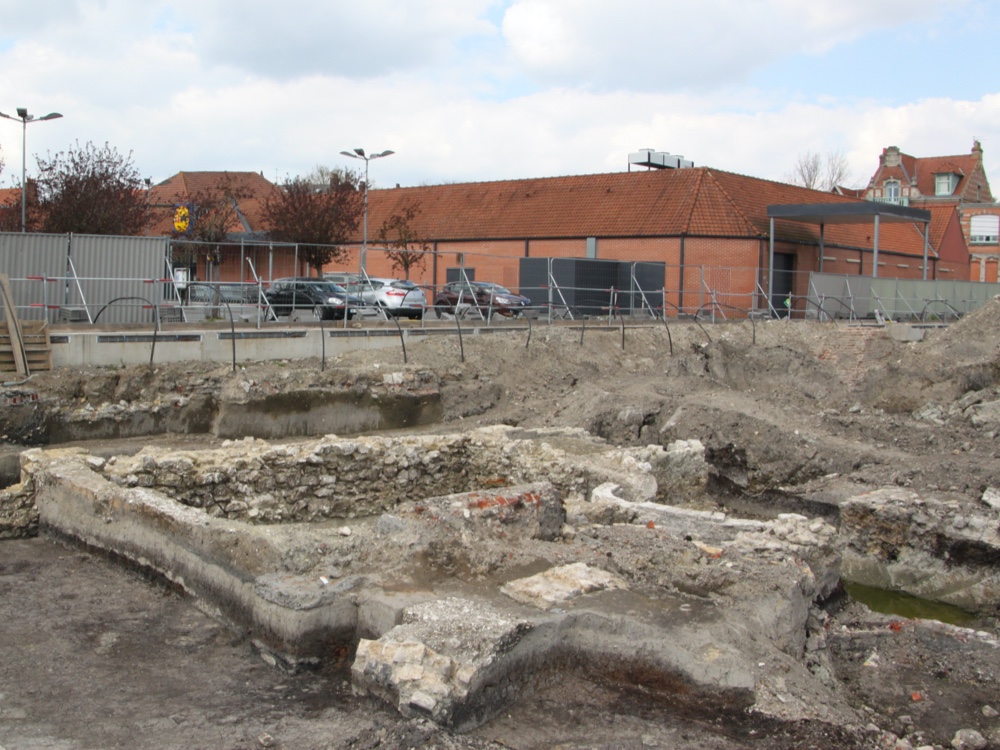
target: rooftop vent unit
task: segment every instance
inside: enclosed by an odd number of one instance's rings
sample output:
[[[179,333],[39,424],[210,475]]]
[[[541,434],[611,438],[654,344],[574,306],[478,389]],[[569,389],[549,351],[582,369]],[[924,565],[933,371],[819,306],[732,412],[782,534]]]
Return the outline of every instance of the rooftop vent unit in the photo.
[[[694,167],[693,161],[687,160],[680,155],[675,155],[646,148],[629,154],[628,158],[629,172],[633,165],[646,167],[652,169],[673,169]]]

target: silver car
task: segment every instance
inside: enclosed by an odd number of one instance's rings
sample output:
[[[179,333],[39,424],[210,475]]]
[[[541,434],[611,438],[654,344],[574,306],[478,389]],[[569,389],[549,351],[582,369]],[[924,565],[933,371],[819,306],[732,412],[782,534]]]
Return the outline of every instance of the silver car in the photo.
[[[348,283],[347,288],[351,293],[362,298],[367,306],[380,309],[389,316],[402,317],[418,320],[422,318],[426,307],[426,294],[418,285],[411,281],[390,278],[370,277],[366,280],[359,280]]]

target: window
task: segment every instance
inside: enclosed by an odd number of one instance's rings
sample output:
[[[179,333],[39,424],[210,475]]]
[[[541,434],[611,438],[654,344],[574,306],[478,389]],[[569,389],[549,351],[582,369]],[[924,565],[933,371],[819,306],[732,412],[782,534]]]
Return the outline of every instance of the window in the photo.
[[[893,180],[884,182],[884,197],[886,202],[898,203],[900,198],[900,182]]]
[[[957,175],[950,173],[939,173],[935,175],[935,195],[942,196],[951,195],[957,185]]]
[[[984,214],[971,216],[970,229],[970,244],[997,244],[1000,239],[1000,215],[994,215]]]

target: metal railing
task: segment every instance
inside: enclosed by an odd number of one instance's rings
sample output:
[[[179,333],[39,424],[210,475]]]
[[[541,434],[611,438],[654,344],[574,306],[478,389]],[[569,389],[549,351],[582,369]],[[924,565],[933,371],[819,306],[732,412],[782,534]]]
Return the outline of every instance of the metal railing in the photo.
[[[425,293],[425,312],[419,325],[458,317],[488,327],[529,318],[551,324],[592,320],[696,320],[715,323],[744,318],[805,318],[823,321],[872,319],[897,320],[951,319],[967,314],[1000,293],[1000,284],[958,281],[880,278],[785,271],[781,286],[768,299],[766,269],[574,258],[517,258],[480,253],[462,253],[456,265],[450,265],[455,253],[424,252],[424,265],[411,268],[412,279]],[[267,292],[276,279],[313,272],[303,261],[306,254],[298,245],[248,241],[212,244],[154,238],[106,238],[30,235],[0,235],[0,263],[9,277],[19,318],[94,324],[96,311],[115,298],[143,298],[122,301],[100,319],[107,324],[188,323],[220,307],[216,304],[192,306],[184,292],[187,284],[240,284],[255,288],[254,299],[233,309],[234,318],[263,328],[278,319]],[[456,300],[446,301],[440,294],[446,282],[453,279],[469,286],[481,279],[497,283],[529,299],[521,309],[500,305],[492,291],[485,300],[472,298],[464,290]],[[357,268],[358,247],[335,248],[338,260],[325,269],[354,268],[358,278],[401,275],[387,252],[370,246],[366,268]],[[391,310],[378,304],[361,310],[364,321],[399,323]],[[298,322],[312,322],[308,311],[297,312]]]

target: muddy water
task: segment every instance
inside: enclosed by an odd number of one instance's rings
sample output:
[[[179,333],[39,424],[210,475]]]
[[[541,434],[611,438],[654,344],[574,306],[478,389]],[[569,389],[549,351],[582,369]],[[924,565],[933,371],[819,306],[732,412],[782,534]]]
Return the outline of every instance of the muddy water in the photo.
[[[923,599],[900,592],[894,592],[845,581],[844,586],[850,598],[865,605],[874,611],[885,614],[894,615],[909,619],[930,619],[957,626],[975,628],[978,623],[978,617],[955,606]]]

